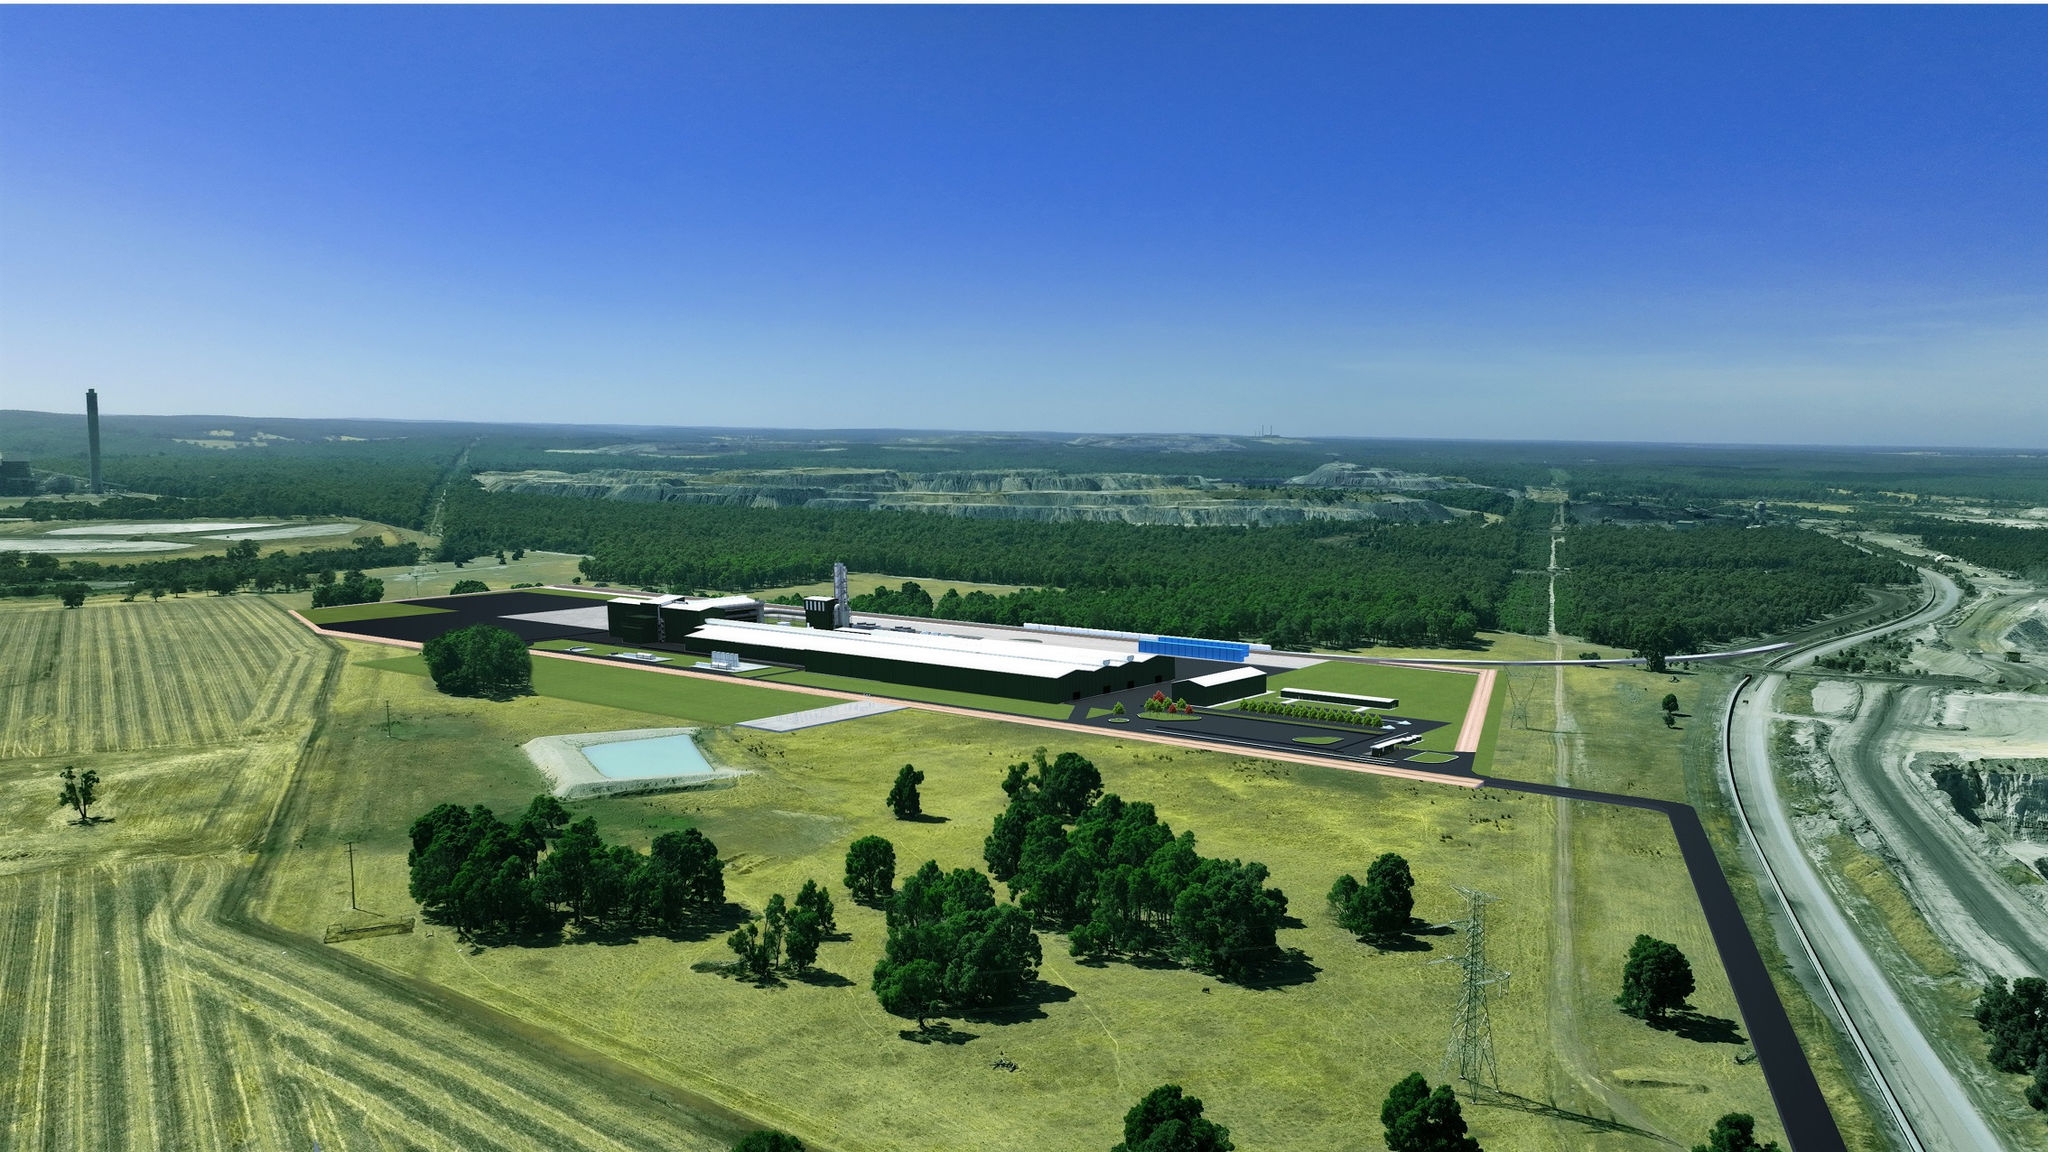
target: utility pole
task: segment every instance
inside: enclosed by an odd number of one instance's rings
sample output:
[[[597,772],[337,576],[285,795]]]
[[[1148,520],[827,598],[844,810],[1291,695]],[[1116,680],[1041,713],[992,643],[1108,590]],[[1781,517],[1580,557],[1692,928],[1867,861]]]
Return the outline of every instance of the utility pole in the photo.
[[[353,844],[351,840],[347,844],[351,897],[351,910],[359,910],[357,899],[355,871],[353,861]]]

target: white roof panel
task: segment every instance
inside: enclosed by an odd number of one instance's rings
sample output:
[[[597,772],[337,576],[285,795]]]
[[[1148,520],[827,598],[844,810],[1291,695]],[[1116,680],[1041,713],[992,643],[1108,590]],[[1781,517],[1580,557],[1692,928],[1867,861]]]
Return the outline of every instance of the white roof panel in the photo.
[[[1078,671],[1124,666],[1149,657],[1110,653],[1097,649],[974,637],[859,629],[812,629],[734,621],[709,621],[691,634],[691,638],[707,643],[752,644],[779,648],[794,652],[825,652],[1054,678]]]

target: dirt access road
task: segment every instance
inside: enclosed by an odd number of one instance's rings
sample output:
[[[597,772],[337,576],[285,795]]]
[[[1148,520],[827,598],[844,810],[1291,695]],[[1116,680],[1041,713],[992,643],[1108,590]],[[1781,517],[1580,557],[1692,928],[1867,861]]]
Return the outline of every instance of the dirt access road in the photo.
[[[1924,607],[1902,619],[1802,647],[1730,696],[1728,763],[1740,819],[1788,907],[1797,939],[1785,941],[1786,956],[1817,965],[1851,1037],[1880,1091],[1907,1147],[1932,1152],[1980,1152],[2005,1146],[1984,1119],[1962,1082],[1950,1071],[1911,1016],[1799,844],[1777,783],[1770,756],[1774,703],[1785,679],[1783,672],[1879,635],[1919,627],[1947,616],[1961,603],[1961,591],[1951,580],[1933,573],[1924,573],[1932,594]]]

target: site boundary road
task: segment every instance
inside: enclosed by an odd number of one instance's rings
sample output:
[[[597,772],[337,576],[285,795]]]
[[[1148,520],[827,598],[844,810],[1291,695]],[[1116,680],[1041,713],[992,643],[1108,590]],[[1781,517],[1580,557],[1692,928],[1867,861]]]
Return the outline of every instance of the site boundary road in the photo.
[[[1722,764],[1738,830],[1755,852],[1798,945],[1797,954],[1817,979],[1906,1148],[1926,1152],[1928,1141],[1900,1098],[1906,1092],[1941,1120],[1923,1116],[1943,1138],[1943,1147],[1995,1148],[2001,1145],[1964,1089],[1937,1055],[1838,906],[1834,896],[1806,858],[1776,797],[1769,747],[1767,704],[1791,661],[1937,620],[1955,609],[1960,597],[1954,585],[1922,568],[1923,578],[1936,585],[1931,598],[1903,615],[1840,636],[1811,638],[1767,662],[1765,670],[1747,675],[1730,695],[1724,718]],[[1735,711],[1754,686],[1766,689],[1751,696],[1745,763],[1770,794],[1774,838],[1761,837],[1744,796],[1735,761]],[[1792,899],[1780,867],[1799,878],[1810,899],[1807,913]],[[1838,966],[1861,971],[1847,984],[1821,960],[1821,951],[1829,951]],[[1896,1084],[1877,1055],[1878,1047],[1899,1063],[1903,1080]],[[1862,1001],[1869,1016],[1860,1023],[1848,1009],[1849,1000]],[[1774,863],[1769,844],[1781,854]]]

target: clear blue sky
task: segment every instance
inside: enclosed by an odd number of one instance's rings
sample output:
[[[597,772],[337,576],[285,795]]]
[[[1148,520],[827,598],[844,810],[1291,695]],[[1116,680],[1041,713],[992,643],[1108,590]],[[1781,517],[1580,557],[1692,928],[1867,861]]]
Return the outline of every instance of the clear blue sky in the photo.
[[[2048,446],[2048,9],[1871,8],[77,8],[0,8],[0,407],[70,409],[94,385],[111,411],[811,426],[1244,431],[1270,423],[1286,434]]]

